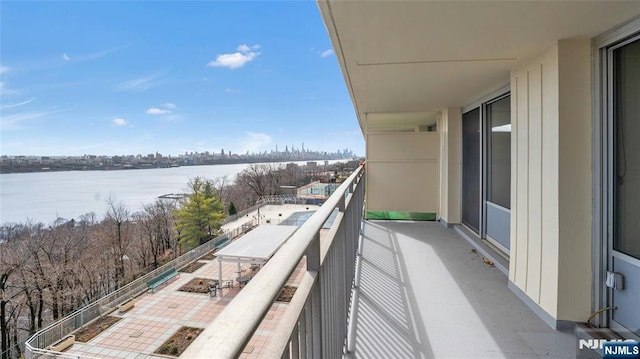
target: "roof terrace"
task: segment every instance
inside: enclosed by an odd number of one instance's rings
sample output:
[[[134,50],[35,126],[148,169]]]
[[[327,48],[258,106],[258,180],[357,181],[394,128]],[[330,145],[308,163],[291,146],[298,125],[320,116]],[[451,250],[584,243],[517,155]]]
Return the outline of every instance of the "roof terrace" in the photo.
[[[102,300],[55,323],[30,339],[27,353],[28,357],[117,358],[138,358],[176,356],[196,337],[198,332],[207,327],[216,317],[244,288],[244,283],[238,282],[239,277],[252,278],[273,253],[296,230],[296,226],[284,225],[289,217],[305,217],[317,210],[318,206],[295,204],[268,204],[250,211],[223,225],[224,235],[216,239],[221,245],[231,243],[221,251],[247,239],[260,242],[255,248],[262,248],[267,241],[272,244],[269,253],[254,261],[249,258],[228,258],[223,262],[217,255],[219,246],[212,242],[207,253],[201,250],[206,244],[182,257],[186,257],[162,272],[172,278],[152,290],[146,291],[146,279],[140,283],[132,283],[133,288],[122,287],[124,294],[108,296]],[[259,357],[273,330],[288,306],[286,301],[291,298],[290,291],[298,285],[305,262],[303,258],[285,285],[291,287],[281,301],[274,302],[259,329],[244,349],[241,358]],[[198,329],[180,334],[183,338],[179,351],[164,343],[184,327]],[[55,344],[66,332],[75,335],[75,342],[70,347],[56,351]],[[121,310],[122,306],[113,303],[125,303],[128,298],[134,303]],[[244,232],[259,223],[264,223],[254,231]],[[274,236],[277,241],[261,240],[266,236]],[[211,283],[217,283],[215,295],[211,291]],[[96,312],[104,314],[89,322]],[[227,236],[234,239],[226,243]]]

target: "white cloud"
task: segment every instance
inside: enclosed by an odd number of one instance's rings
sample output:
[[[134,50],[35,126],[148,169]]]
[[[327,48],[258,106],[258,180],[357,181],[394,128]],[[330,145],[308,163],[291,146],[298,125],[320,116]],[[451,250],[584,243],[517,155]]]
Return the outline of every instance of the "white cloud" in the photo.
[[[119,47],[91,53],[80,54],[76,54],[72,57],[66,53],[61,54],[64,61],[68,61],[73,60],[73,62],[79,62],[90,61],[98,59],[103,57],[109,54],[120,50],[126,46]]]
[[[243,54],[238,52],[231,54],[226,54],[218,55],[215,61],[212,61],[207,64],[207,66],[212,67],[226,67],[230,69],[234,69],[242,67],[248,62],[252,61],[260,53],[251,52],[247,54]]]
[[[161,83],[162,82],[157,80],[160,76],[159,74],[155,74],[149,76],[137,78],[127,81],[121,83],[115,86],[116,90],[120,91],[141,92],[149,89]]]
[[[251,48],[245,44],[241,44],[243,45],[238,46],[237,51],[238,51],[242,53],[246,53],[251,51]]]
[[[10,69],[9,67],[5,66],[0,66],[0,75],[3,74],[7,73]]]
[[[329,49],[322,52],[320,56],[323,58],[325,58],[333,55],[334,54],[334,50],[333,49]]]
[[[230,69],[234,69],[242,67],[247,63],[251,61],[260,54],[260,52],[252,51],[260,48],[260,45],[249,46],[244,44],[238,46],[237,50],[238,52],[226,54],[221,54],[217,55],[216,60],[209,62],[206,66],[213,67],[225,67]]]
[[[42,118],[49,115],[49,113],[37,112],[26,112],[24,113],[19,113],[6,116],[0,116],[0,129],[5,130],[14,130],[22,128],[21,123],[26,121],[38,119]]]
[[[247,132],[245,138],[241,142],[241,146],[238,153],[244,153],[248,151],[251,152],[255,152],[259,150],[264,150],[266,145],[267,146],[273,142],[272,138],[268,134],[262,133]]]
[[[150,108],[146,110],[146,114],[155,115],[162,115],[171,113],[171,111],[167,109],[154,108]]]
[[[22,102],[12,104],[8,104],[0,106],[2,108],[12,108],[22,106],[27,104],[35,100],[35,97],[31,98]]]
[[[177,107],[174,103],[168,102],[163,104],[159,107],[154,107],[148,108],[145,112],[146,114],[155,115],[165,115],[172,114],[175,109],[177,109]]]
[[[116,118],[112,121],[114,125],[118,126],[119,127],[125,126],[129,125],[129,123],[126,119],[122,118],[118,117],[120,118]]]
[[[227,93],[237,93],[241,91],[239,89],[225,88],[224,92],[225,91]]]
[[[3,95],[7,96],[8,95],[12,95],[17,93],[17,91],[10,89],[6,87],[4,82],[0,82],[0,94]]]
[[[237,51],[241,52],[242,53],[247,53],[251,51],[252,50],[256,50],[260,48],[261,46],[257,44],[250,47],[248,45],[244,44],[243,44],[239,46],[238,45]]]

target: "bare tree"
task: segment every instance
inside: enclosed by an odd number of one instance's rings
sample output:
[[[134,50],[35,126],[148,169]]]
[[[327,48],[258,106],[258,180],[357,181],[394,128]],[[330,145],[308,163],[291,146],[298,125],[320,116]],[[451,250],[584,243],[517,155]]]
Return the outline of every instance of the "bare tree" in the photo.
[[[210,181],[213,188],[214,192],[223,203],[228,203],[229,201],[228,194],[229,188],[232,184],[228,177],[229,176],[225,176],[216,178]]]
[[[2,254],[0,262],[0,334],[1,340],[0,351],[2,354],[2,359],[8,359],[11,338],[9,322],[13,314],[11,309],[11,305],[15,300],[19,294],[12,284],[14,274],[19,270],[20,264],[20,259],[16,254],[16,246],[20,243],[16,242],[2,242],[0,245],[0,250]]]
[[[130,212],[122,202],[118,202],[112,197],[108,197],[107,202],[108,210],[105,218],[102,223],[103,235],[105,240],[110,246],[111,252],[116,270],[114,280],[116,287],[119,287],[125,275],[125,267],[124,263],[125,259],[126,251],[130,243],[131,236],[130,219]]]
[[[280,184],[280,174],[279,167],[274,164],[251,164],[237,176],[236,183],[242,188],[249,190],[254,204],[260,197],[277,194],[278,188]]]

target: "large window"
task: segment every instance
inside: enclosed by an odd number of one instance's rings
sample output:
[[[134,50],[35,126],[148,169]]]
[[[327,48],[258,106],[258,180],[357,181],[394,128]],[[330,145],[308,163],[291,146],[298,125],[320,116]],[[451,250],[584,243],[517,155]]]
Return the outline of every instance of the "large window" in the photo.
[[[488,144],[487,149],[487,178],[488,182],[487,195],[487,201],[491,202],[505,208],[510,209],[510,183],[511,161],[511,129],[510,106],[510,95],[486,105],[487,123],[487,140]]]

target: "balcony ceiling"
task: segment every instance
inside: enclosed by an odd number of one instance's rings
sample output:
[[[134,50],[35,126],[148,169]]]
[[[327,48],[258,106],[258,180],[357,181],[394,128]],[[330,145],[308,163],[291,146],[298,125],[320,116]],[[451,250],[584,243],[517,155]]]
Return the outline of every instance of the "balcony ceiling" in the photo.
[[[464,106],[509,83],[509,69],[520,59],[541,53],[561,39],[580,38],[591,38],[627,20],[640,13],[640,1],[371,1],[317,0],[350,92],[363,133],[370,125],[377,128],[393,127],[395,118],[399,125],[406,122],[399,113],[434,113],[444,108]],[[366,116],[372,113],[394,113],[385,125],[380,124],[380,116]],[[375,117],[375,125],[367,121]]]

